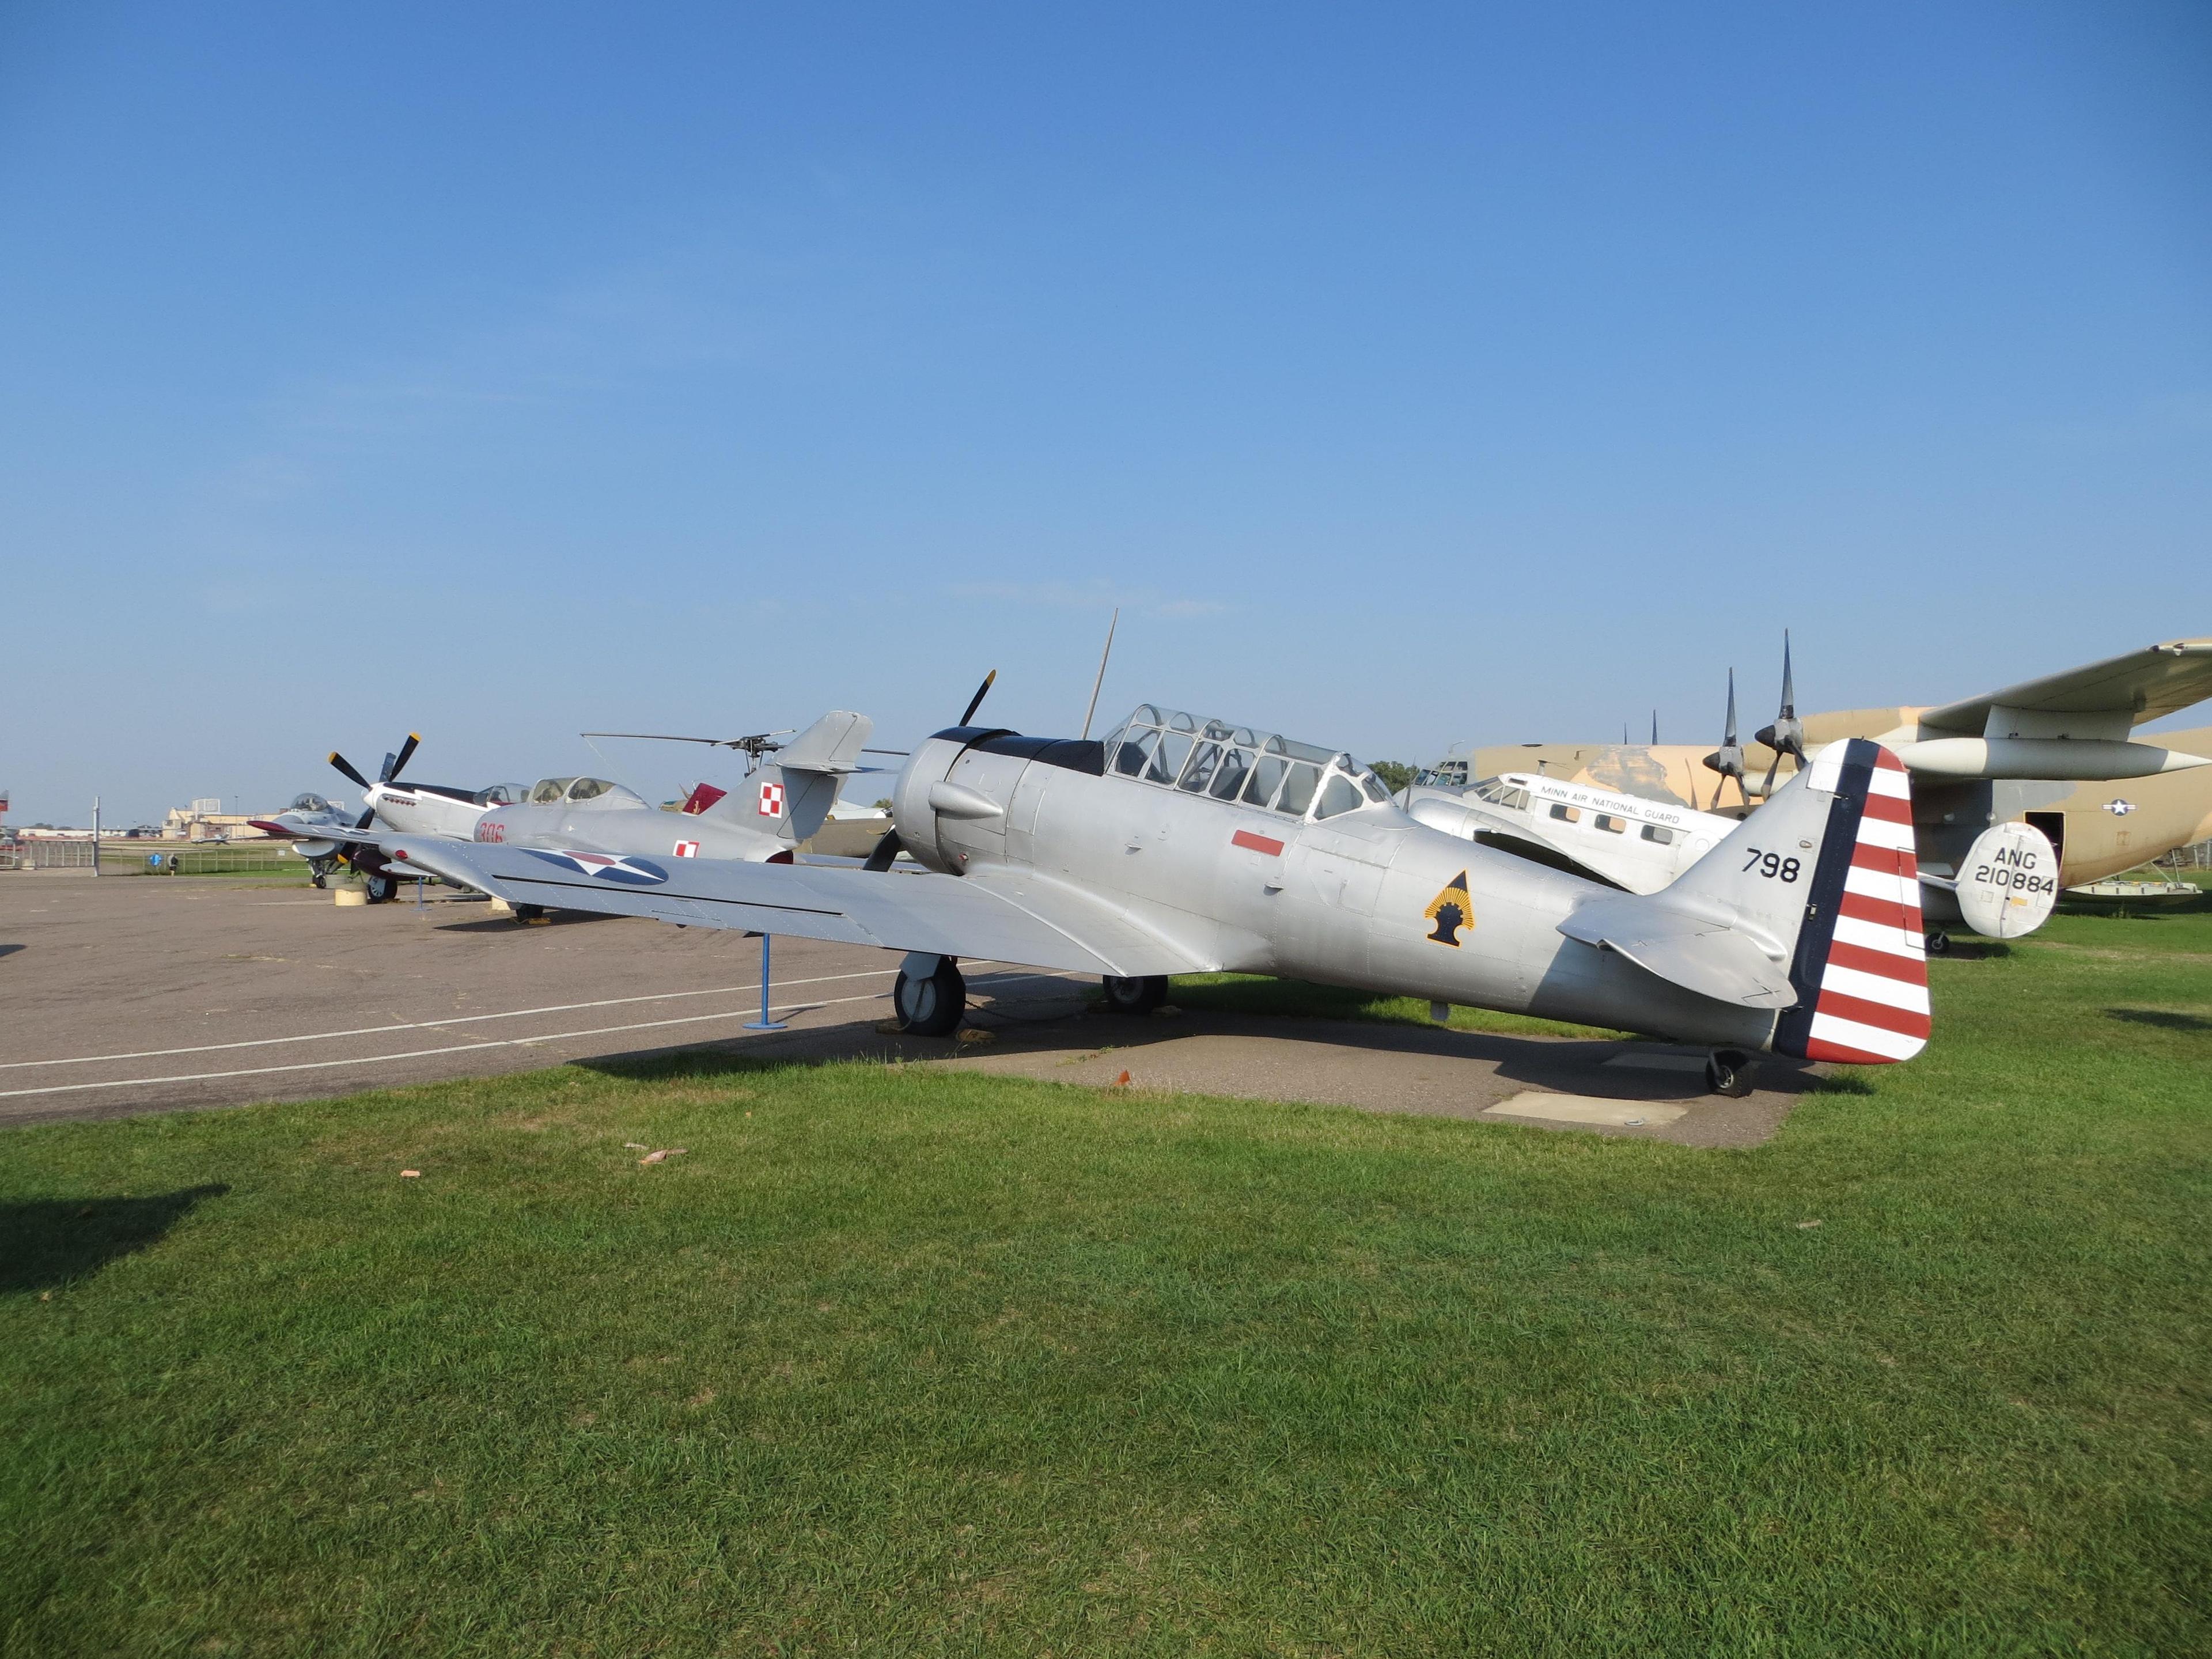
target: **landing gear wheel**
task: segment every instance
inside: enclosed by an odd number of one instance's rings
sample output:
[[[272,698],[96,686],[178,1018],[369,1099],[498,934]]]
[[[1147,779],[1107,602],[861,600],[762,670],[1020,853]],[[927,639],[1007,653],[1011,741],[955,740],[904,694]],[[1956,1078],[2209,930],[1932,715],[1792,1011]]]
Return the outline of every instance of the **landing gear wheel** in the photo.
[[[1952,944],[1948,934],[1941,929],[1929,931],[1924,936],[1923,942],[1925,952],[1929,955],[1941,955],[1948,953]]]
[[[1753,1088],[1751,1057],[1741,1051],[1730,1049],[1716,1049],[1709,1056],[1705,1064],[1705,1078],[1709,1091],[1728,1097],[1741,1097],[1748,1095]]]
[[[964,979],[951,957],[941,958],[934,972],[926,976],[911,977],[902,969],[893,988],[893,1002],[902,1030],[908,1034],[936,1037],[950,1036],[960,1024],[965,1011],[966,993]]]
[[[539,921],[545,915],[544,907],[540,905],[519,903],[512,906],[514,918],[519,924],[527,924]]]
[[[1139,977],[1104,976],[1103,982],[1108,1006],[1115,1013],[1130,1016],[1147,1015],[1164,1004],[1169,985],[1164,975]]]
[[[311,868],[311,884],[318,890],[325,890],[326,886],[326,873],[319,868]]]
[[[368,903],[375,904],[389,902],[397,891],[397,879],[388,873],[380,872],[364,875],[363,880]]]

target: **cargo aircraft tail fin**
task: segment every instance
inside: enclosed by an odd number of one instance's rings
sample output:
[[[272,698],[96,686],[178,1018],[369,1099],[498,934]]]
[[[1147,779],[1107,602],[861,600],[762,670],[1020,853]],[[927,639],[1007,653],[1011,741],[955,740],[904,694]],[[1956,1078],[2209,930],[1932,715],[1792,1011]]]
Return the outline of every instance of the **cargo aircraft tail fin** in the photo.
[[[1603,895],[1583,905],[1559,928],[1570,937],[1620,953],[1662,978],[1723,1001],[1778,1011],[1771,1049],[1805,1059],[1875,1063],[1911,1059],[1929,1039],[1929,1015],[1908,773],[1890,750],[1856,738],[1828,745],[1744,823],[1665,890],[1650,896]]]

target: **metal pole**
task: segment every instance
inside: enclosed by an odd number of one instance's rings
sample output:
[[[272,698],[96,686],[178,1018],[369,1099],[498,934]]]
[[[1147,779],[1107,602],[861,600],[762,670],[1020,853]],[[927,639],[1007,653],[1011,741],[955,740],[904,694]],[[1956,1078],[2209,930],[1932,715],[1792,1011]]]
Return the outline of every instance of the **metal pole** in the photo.
[[[93,831],[92,841],[93,860],[93,872],[96,878],[100,874],[100,797],[95,796],[93,809]]]
[[[772,1021],[770,1018],[771,947],[772,935],[763,933],[762,939],[760,1018],[756,1022],[749,1022],[744,1029],[761,1030],[781,1030],[787,1028],[785,1024]]]

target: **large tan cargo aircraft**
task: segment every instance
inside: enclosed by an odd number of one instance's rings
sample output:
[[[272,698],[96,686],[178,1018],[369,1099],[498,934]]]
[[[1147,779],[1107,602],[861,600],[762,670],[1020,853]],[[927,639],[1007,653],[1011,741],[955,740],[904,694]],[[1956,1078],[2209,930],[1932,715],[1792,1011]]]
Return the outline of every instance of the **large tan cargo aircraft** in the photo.
[[[1893,750],[1911,771],[1923,866],[1942,861],[1933,843],[1967,842],[1993,823],[2021,820],[2042,831],[2060,855],[2063,884],[2077,886],[2140,865],[2212,832],[2212,726],[2134,740],[2134,727],[2175,714],[2212,695],[2212,638],[2180,639],[1947,705],[1884,707],[1793,716],[1786,696],[1783,718],[1749,744],[1735,745],[1732,702],[1729,731],[1719,751],[1703,744],[1528,744],[1492,746],[1447,757],[1429,774],[1449,787],[1510,772],[1534,773],[1712,811],[1741,811],[1797,769],[1798,755],[1854,736],[1875,738]],[[1790,744],[1792,719],[1802,735]]]

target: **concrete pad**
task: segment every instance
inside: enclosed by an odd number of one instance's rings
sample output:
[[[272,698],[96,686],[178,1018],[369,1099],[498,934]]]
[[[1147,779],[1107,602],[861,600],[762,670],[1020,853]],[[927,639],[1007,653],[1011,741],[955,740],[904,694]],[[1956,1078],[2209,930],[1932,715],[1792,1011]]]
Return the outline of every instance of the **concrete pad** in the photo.
[[[1596,1103],[1582,1115],[1516,1116],[1522,1124],[1717,1147],[1754,1146],[1770,1137],[1818,1073],[1801,1063],[1761,1057],[1754,1092],[1737,1100],[1705,1094],[1703,1082],[1672,1071],[1644,1075],[1607,1067],[1626,1044],[1577,1039],[1516,1036],[1365,1022],[1191,1012],[1176,1019],[1120,1018],[1100,1012],[1040,1025],[1006,1029],[988,1051],[949,1054],[945,1064],[971,1070],[1096,1087],[1115,1087],[1126,1072],[1131,1088],[1267,1101],[1302,1103],[1498,1122],[1491,1109],[1521,1098]]]
[[[1688,1109],[1682,1106],[1526,1091],[1506,1102],[1486,1109],[1485,1115],[1629,1127],[1650,1125],[1662,1127],[1673,1124],[1686,1115]]]

